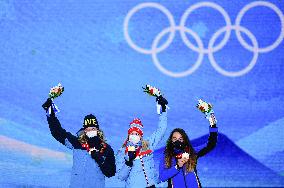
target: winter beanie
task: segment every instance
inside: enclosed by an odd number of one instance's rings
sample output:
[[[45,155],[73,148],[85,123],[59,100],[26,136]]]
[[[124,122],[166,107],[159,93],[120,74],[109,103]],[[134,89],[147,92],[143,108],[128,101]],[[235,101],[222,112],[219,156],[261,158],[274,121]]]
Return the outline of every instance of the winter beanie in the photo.
[[[83,126],[84,128],[93,127],[97,127],[95,128],[99,129],[99,125],[97,120],[95,116],[91,114],[90,114],[86,116],[85,115]]]
[[[139,118],[135,118],[130,124],[130,128],[128,130],[128,134],[130,134],[134,131],[138,132],[142,137],[143,135],[143,125],[140,119]]]

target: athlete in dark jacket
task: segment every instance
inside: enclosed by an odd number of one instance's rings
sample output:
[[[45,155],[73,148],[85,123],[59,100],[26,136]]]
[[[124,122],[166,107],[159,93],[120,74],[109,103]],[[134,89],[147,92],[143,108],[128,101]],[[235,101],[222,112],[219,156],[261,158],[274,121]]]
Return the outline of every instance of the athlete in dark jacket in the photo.
[[[49,97],[46,102],[42,106],[47,112],[47,119],[52,136],[58,141],[62,144],[69,148],[73,150],[73,165],[72,169],[70,187],[91,188],[101,188],[105,187],[105,177],[111,177],[115,175],[116,169],[114,153],[112,148],[105,142],[103,132],[100,130],[98,122],[95,116],[91,114],[86,116],[85,115],[83,126],[78,132],[76,136],[65,130],[61,125],[58,119],[55,115],[54,110],[54,105],[51,99]]]

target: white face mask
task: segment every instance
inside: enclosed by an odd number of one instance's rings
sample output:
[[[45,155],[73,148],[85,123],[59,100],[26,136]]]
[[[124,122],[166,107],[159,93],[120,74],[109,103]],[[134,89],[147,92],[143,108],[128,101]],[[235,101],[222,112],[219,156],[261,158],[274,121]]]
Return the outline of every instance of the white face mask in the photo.
[[[129,137],[129,141],[133,143],[133,144],[137,144],[140,140],[140,137],[137,135],[130,135]]]
[[[97,131],[90,131],[86,132],[87,137],[91,138],[97,136]]]

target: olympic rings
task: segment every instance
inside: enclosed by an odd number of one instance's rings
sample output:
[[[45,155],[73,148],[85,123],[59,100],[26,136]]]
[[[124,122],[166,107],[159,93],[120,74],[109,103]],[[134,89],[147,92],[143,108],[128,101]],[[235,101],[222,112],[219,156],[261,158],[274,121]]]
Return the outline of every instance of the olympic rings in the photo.
[[[258,55],[258,43],[254,35],[247,29],[243,27],[239,26],[226,26],[220,29],[214,34],[209,42],[209,50],[208,56],[211,64],[215,69],[217,71],[222,74],[222,75],[227,76],[235,77],[243,75],[250,71],[255,65],[257,61]],[[253,44],[253,53],[254,51],[253,57],[250,63],[247,67],[240,71],[234,72],[230,72],[223,69],[217,64],[214,58],[213,53],[215,51],[211,50],[211,49],[215,41],[221,33],[225,32],[228,30],[232,30],[232,29],[244,32],[251,40]]]
[[[236,19],[236,26],[240,26],[241,20],[243,16],[248,10],[257,6],[264,6],[269,8],[273,10],[278,16],[281,22],[281,31],[276,41],[271,45],[264,48],[259,48],[256,50],[260,53],[263,53],[271,51],[277,47],[282,41],[284,37],[284,16],[280,9],[278,7],[271,3],[263,1],[257,1],[249,4],[244,7],[243,8],[238,15]],[[244,40],[241,36],[239,31],[237,28],[236,33],[237,37],[241,44],[247,49],[251,51],[253,51],[253,50]]]
[[[211,64],[216,71],[225,76],[234,77],[242,76],[248,73],[256,64],[259,53],[265,53],[273,50],[280,45],[284,38],[284,16],[280,9],[275,5],[269,2],[263,1],[256,1],[248,4],[241,9],[236,18],[234,26],[232,25],[228,13],[218,4],[211,2],[199,2],[187,8],[181,18],[179,26],[176,26],[173,16],[167,8],[158,3],[151,2],[139,4],[129,11],[124,20],[124,35],[127,42],[134,50],[144,54],[151,54],[155,66],[163,73],[172,77],[183,77],[192,74],[201,64],[205,53],[208,57]],[[150,49],[141,48],[134,43],[129,34],[128,29],[129,22],[132,16],[137,12],[146,8],[154,8],[159,10],[167,16],[170,26],[162,30],[155,38]],[[256,38],[247,28],[240,26],[243,15],[251,9],[258,6],[262,6],[267,7],[274,11],[280,19],[281,25],[281,31],[274,43],[268,46],[260,48]],[[181,36],[182,40],[189,49],[199,53],[198,57],[194,65],[186,71],[180,72],[174,72],[167,69],[162,66],[158,59],[157,54],[166,49],[172,42],[175,36],[175,31],[179,31]],[[209,41],[208,47],[204,48],[203,42],[197,33],[185,26],[186,21],[191,13],[197,9],[198,9],[204,7],[208,7],[214,9],[220,13],[224,18],[226,25],[213,34]],[[238,40],[243,47],[253,53],[253,57],[248,66],[241,70],[236,72],[226,71],[217,64],[214,58],[213,53],[222,49],[227,43],[230,37],[232,29],[233,31],[234,29]],[[190,34],[194,38],[197,43],[196,47],[187,39],[186,33]],[[241,36],[240,32],[242,32],[248,36],[252,43],[252,46],[247,43]],[[214,46],[215,40],[225,31],[225,35],[220,43]],[[162,37],[169,32],[169,36],[163,44],[158,47],[158,44]]]
[[[185,27],[186,21],[190,13],[199,8],[204,7],[209,7],[214,9],[220,12],[223,16],[226,23],[226,26],[230,26],[231,25],[231,21],[229,16],[225,10],[220,6],[214,3],[210,2],[200,2],[188,8],[182,16],[180,24],[183,27]],[[197,48],[193,45],[190,42],[187,38],[184,32],[181,32],[181,36],[185,44],[191,49],[196,52],[201,52],[208,53],[208,49],[201,49]],[[231,30],[227,30],[223,39],[220,43],[216,48],[213,48],[213,51],[217,51],[223,47],[227,42],[228,41],[230,36]]]
[[[169,27],[169,28],[164,29],[163,31],[158,34],[153,43],[152,48],[153,51],[152,56],[153,61],[157,68],[162,72],[170,76],[175,77],[182,77],[188,75],[192,73],[201,65],[203,58],[204,54],[202,52],[200,53],[196,62],[193,67],[183,72],[176,73],[168,70],[161,65],[157,57],[157,53],[158,53],[157,47],[158,43],[160,40],[166,33],[171,32],[172,28]],[[197,43],[199,48],[203,49],[203,44],[201,40],[195,32],[188,28],[175,26],[174,29],[177,30],[191,34],[193,36]]]
[[[134,7],[134,8],[130,10],[125,18],[124,23],[124,34],[125,38],[130,46],[137,51],[144,54],[152,54],[153,52],[152,50],[144,49],[136,45],[132,40],[129,35],[128,30],[128,26],[130,18],[138,11],[145,8],[155,8],[159,10],[164,13],[167,17],[169,21],[170,25],[171,28],[175,27],[175,22],[173,17],[169,10],[167,9],[163,6],[157,3],[143,3]],[[158,52],[160,52],[167,48],[173,40],[175,35],[174,29],[173,31],[172,29],[169,37],[165,43],[159,49],[158,47]]]

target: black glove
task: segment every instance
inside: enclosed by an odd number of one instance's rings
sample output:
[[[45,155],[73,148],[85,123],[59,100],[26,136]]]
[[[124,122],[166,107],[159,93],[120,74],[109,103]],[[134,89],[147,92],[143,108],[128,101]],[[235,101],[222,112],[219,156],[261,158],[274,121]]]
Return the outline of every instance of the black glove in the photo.
[[[125,164],[128,166],[132,167],[133,165],[133,161],[136,157],[136,151],[128,151],[128,153],[129,161],[125,161]]]
[[[166,106],[168,103],[168,102],[161,94],[160,96],[156,98],[156,102],[158,102],[159,106],[160,104],[162,108],[162,112],[166,112]]]
[[[52,105],[52,99],[50,98],[48,98],[44,104],[42,106],[46,112],[48,111],[49,107],[53,106]],[[51,108],[51,115],[50,113],[51,116],[55,116],[55,114],[53,108]]]
[[[51,98],[48,98],[42,106],[44,109],[45,110],[47,111],[50,106],[52,106],[52,102]]]
[[[129,161],[133,161],[136,157],[136,151],[128,151]]]
[[[87,136],[87,142],[89,146],[89,148],[97,148],[95,149],[100,150],[102,146],[101,145],[102,142],[100,138],[98,137],[100,136],[94,136],[96,137],[88,138]]]

